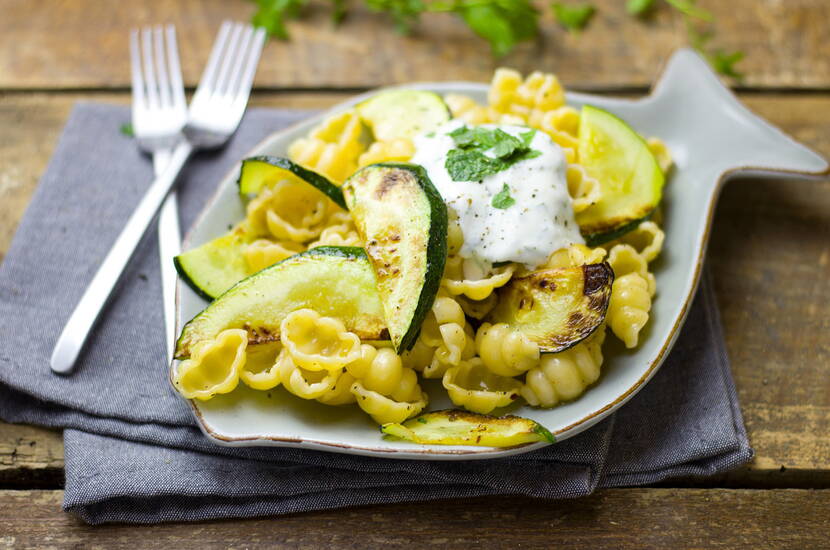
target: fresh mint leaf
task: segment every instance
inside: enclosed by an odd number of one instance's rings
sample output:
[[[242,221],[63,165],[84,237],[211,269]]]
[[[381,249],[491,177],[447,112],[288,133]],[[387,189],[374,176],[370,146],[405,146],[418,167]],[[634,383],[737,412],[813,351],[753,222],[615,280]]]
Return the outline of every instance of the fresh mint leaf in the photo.
[[[515,204],[515,199],[510,195],[510,191],[508,186],[505,182],[501,191],[493,196],[491,204],[494,208],[501,209],[506,209]]]
[[[467,150],[463,149],[453,149],[448,152],[447,157],[445,162],[445,166],[451,178],[455,181],[478,181],[487,176],[503,170],[509,166],[505,161],[489,157],[483,154],[480,150],[474,149]]]
[[[536,134],[537,130],[535,129],[531,129],[527,131],[520,134],[522,141],[526,147],[529,147],[532,141]]]
[[[560,2],[554,2],[551,6],[554,15],[561,25],[570,31],[579,31],[584,29],[595,12],[595,7],[589,3],[568,4]]]
[[[654,6],[656,0],[628,0],[626,4],[626,11],[631,15],[641,17],[649,13]]]
[[[496,129],[493,135],[495,140],[495,142],[490,150],[492,156],[500,159],[504,159],[527,147],[522,141],[500,129]]]
[[[385,12],[391,15],[398,33],[405,34],[410,32],[411,28],[418,20],[420,15],[428,9],[423,0],[365,0],[366,5],[372,10],[378,12]]]
[[[347,12],[345,0],[331,0],[333,9],[332,16],[332,20],[335,26],[339,25],[345,17]]]
[[[134,137],[134,131],[133,127],[131,123],[123,123],[119,128],[120,133],[123,135],[130,137]]]

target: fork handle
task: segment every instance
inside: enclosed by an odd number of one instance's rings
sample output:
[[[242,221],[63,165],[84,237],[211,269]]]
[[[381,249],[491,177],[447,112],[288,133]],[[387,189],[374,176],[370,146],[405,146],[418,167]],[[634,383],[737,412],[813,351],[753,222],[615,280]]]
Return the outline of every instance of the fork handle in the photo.
[[[133,253],[173,185],[184,164],[194,149],[188,142],[181,142],[175,149],[165,170],[154,181],[129,219],[88,286],[66,324],[55,346],[50,362],[52,370],[57,373],[67,373],[71,372],[90,332]]]

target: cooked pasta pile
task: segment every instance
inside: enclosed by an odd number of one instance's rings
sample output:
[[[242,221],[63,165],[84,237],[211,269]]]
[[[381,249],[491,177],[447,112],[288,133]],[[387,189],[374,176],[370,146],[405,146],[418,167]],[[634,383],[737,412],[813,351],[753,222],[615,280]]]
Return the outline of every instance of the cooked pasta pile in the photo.
[[[515,262],[484,271],[476,263],[459,256],[465,238],[451,211],[447,240],[448,255],[440,289],[412,349],[399,356],[386,342],[363,342],[340,321],[303,308],[282,320],[278,342],[251,346],[243,329],[224,330],[212,341],[202,342],[178,368],[175,384],[185,397],[201,399],[232,391],[239,382],[259,391],[281,386],[296,396],[330,405],[355,404],[380,424],[401,422],[420,413],[428,404],[419,379],[440,379],[454,405],[484,415],[521,399],[535,407],[551,407],[577,398],[599,378],[603,359],[602,346],[608,331],[630,348],[636,347],[649,318],[657,284],[649,265],[659,256],[665,235],[655,221],[645,221],[616,240],[594,248],[579,244],[554,252],[540,270],[609,262],[615,276],[604,323],[589,337],[560,353],[541,353],[538,345],[506,324],[482,322],[498,304],[500,288],[528,270]],[[600,199],[601,187],[580,165],[577,140],[581,112],[565,104],[564,90],[555,76],[536,72],[523,79],[516,71],[500,69],[494,75],[485,106],[467,96],[451,94],[444,98],[454,117],[471,124],[500,123],[529,126],[545,133],[563,149],[568,164],[567,183],[575,213],[586,211]],[[264,187],[248,205],[242,228],[254,237],[243,254],[251,274],[299,252],[323,245],[364,246],[350,215],[312,188],[290,180]],[[287,149],[290,159],[340,185],[360,167],[379,162],[408,160],[414,153],[413,142],[404,138],[366,143],[357,111],[349,110],[331,117]],[[671,168],[670,151],[657,139],[647,142],[664,172]]]

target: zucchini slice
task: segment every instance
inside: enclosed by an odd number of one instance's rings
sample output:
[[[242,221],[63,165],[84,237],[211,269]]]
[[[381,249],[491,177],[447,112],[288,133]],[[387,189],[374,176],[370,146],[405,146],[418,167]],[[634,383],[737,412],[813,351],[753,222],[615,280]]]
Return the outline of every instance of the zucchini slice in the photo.
[[[512,328],[520,331],[539,345],[542,353],[553,353],[562,351],[576,344],[593,333],[604,320],[609,303],[614,274],[608,262],[587,265],[538,271],[525,276],[512,279],[500,292],[498,305],[486,319],[493,323],[506,323]]]
[[[451,117],[449,109],[440,96],[436,93],[420,90],[398,89],[382,91],[357,105],[357,111],[363,122],[372,130],[375,140],[386,141],[397,138],[411,139],[419,134],[431,131],[448,121]]]
[[[175,257],[174,262],[177,271],[185,283],[206,300],[211,301],[223,293],[235,284],[249,275],[248,267],[243,254],[245,247],[255,239],[245,232],[240,226],[227,234],[212,240],[198,247],[185,252]]]
[[[497,447],[507,447],[538,442],[555,443],[555,438],[551,432],[533,420],[510,415],[500,417],[496,417],[459,410],[442,410],[424,414],[400,424],[386,424],[381,427],[382,433],[421,444],[486,446]]]
[[[343,190],[357,229],[366,244],[366,251],[376,275],[378,292],[393,345],[399,353],[412,348],[419,333],[421,325],[437,294],[447,255],[447,210],[442,198],[421,166],[406,164],[383,163],[368,166],[358,171],[344,183]]]
[[[238,180],[239,193],[244,198],[257,194],[263,186],[285,179],[300,180],[316,188],[342,208],[346,210],[346,206],[343,195],[339,188],[325,177],[317,173],[298,165],[287,158],[271,156],[258,156],[243,159]]]
[[[347,329],[355,333],[363,340],[387,340],[388,335],[383,318],[383,312],[376,288],[374,272],[363,249],[355,247],[318,247],[288,258],[241,281],[215,300],[204,310],[185,325],[177,342],[176,359],[188,358],[195,343],[214,338],[223,330],[237,328],[247,329],[250,344],[261,344],[278,340],[281,321],[290,313],[302,308],[310,308],[322,315],[335,317],[341,320]]]
[[[596,107],[587,105],[582,108],[578,141],[578,151],[579,161],[589,175],[599,182],[602,194],[598,202],[576,215],[576,220],[589,246],[594,246],[614,239],[637,226],[639,222],[650,216],[661,200],[664,176],[655,157],[642,137],[621,119],[610,113]]]

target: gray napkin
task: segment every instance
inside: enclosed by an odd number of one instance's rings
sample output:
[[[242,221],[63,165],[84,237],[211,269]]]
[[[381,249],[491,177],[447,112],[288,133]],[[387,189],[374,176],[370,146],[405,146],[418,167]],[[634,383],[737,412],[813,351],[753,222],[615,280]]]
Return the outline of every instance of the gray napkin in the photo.
[[[185,402],[174,394],[167,380],[156,234],[150,231],[139,247],[73,376],[52,375],[47,362],[54,342],[92,274],[152,178],[151,164],[117,128],[130,119],[127,107],[85,104],[76,106],[0,270],[0,419],[65,428],[66,486],[64,507],[90,523],[171,521],[267,515],[358,505],[486,495],[517,494],[549,498],[578,497],[604,487],[651,483],[673,476],[712,474],[741,464],[752,458],[725,353],[712,287],[704,281],[675,349],[651,383],[616,414],[578,436],[535,452],[499,460],[444,462],[392,460],[286,448],[230,448],[215,446],[200,433]],[[188,228],[223,175],[261,139],[308,113],[251,109],[229,145],[220,152],[195,156],[180,178],[181,225]]]

